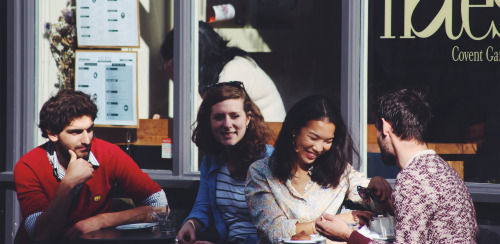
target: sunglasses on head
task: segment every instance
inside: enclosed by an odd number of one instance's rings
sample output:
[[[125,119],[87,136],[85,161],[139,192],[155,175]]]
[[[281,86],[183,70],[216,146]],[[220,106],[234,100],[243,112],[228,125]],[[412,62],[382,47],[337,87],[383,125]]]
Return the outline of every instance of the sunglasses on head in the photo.
[[[357,189],[359,196],[363,199],[373,198],[371,199],[377,202],[380,200],[380,196],[375,194],[377,193],[377,190],[373,188],[368,188],[360,186],[357,186]]]
[[[204,90],[209,90],[217,88],[224,86],[231,86],[233,87],[242,88],[244,91],[245,89],[243,82],[239,81],[229,81],[227,82],[222,82],[210,84],[206,86]]]

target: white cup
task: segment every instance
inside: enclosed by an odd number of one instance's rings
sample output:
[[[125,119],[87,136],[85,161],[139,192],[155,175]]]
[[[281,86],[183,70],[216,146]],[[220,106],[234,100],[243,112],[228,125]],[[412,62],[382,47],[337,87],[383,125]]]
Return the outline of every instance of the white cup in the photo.
[[[381,231],[381,235],[386,238],[390,237],[394,237],[394,227],[392,223],[391,217],[384,217],[379,219],[380,223]]]
[[[381,237],[386,238],[394,237],[394,220],[392,216],[389,216],[385,217],[381,215],[377,216],[379,217],[374,217],[370,222],[370,229],[380,235]]]

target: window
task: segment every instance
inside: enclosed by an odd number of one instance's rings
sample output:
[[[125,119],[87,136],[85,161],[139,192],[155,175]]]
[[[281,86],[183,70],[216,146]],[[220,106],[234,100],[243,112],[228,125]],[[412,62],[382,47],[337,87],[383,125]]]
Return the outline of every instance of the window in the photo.
[[[463,6],[454,1],[424,2],[409,6],[402,2],[388,0],[384,1],[366,1],[361,12],[366,18],[363,31],[364,37],[361,51],[366,57],[360,67],[364,67],[361,77],[365,77],[360,84],[360,100],[367,100],[360,112],[367,118],[363,124],[368,125],[360,131],[366,132],[367,144],[360,144],[367,149],[366,159],[368,176],[382,175],[388,178],[395,178],[398,171],[396,167],[387,167],[382,164],[375,139],[372,114],[372,105],[377,96],[390,89],[401,87],[417,88],[426,91],[433,110],[433,119],[431,123],[429,137],[429,147],[434,149],[459,172],[467,183],[474,201],[497,202],[499,169],[497,162],[500,155],[496,148],[500,145],[498,140],[499,96],[500,89],[497,81],[499,76],[497,42],[499,37],[492,26],[500,25],[500,6],[492,3],[472,4],[464,11]],[[472,182],[485,183],[492,184],[476,184]]]
[[[128,51],[138,51],[138,93],[139,119],[149,123],[154,114],[160,114],[162,118],[168,118],[168,122],[164,122],[172,141],[174,155],[172,159],[161,159],[160,139],[152,143],[140,141],[146,126],[136,128],[95,128],[96,136],[120,145],[124,150],[128,151],[140,166],[159,179],[175,177],[196,177],[198,169],[197,150],[190,141],[191,127],[197,111],[198,69],[198,20],[207,20],[206,11],[214,5],[233,3],[237,8],[237,19],[244,21],[236,24],[234,19],[209,24],[224,38],[230,41],[229,45],[238,46],[247,52],[273,81],[281,97],[285,109],[289,108],[299,99],[312,94],[323,94],[328,96],[340,107],[340,50],[341,12],[340,2],[284,0],[274,1],[214,1],[154,1],[140,0],[139,5],[141,32],[140,48],[125,49]],[[41,106],[57,89],[54,85],[57,81],[57,69],[49,48],[49,42],[39,32],[37,49],[40,61],[38,70],[39,75],[37,107],[35,111],[39,111]],[[160,48],[165,36],[173,27],[176,31],[174,37],[175,52],[174,65],[175,86],[169,81],[163,66],[164,62],[160,54]],[[42,29],[46,22],[56,22],[66,4],[65,0],[41,1],[38,28]],[[38,135],[38,145],[46,141]],[[249,88],[257,91],[263,87]]]
[[[213,27],[223,36],[247,51],[270,77],[276,85],[287,109],[305,95],[323,93],[340,105],[341,96],[340,73],[341,3],[337,1],[285,0],[260,1],[243,0],[247,7],[246,24],[242,27],[230,26],[227,22],[213,23]],[[204,19],[207,4],[220,4],[224,1],[156,1],[140,0],[141,47],[135,51],[139,51],[139,119],[149,119],[156,113],[172,117],[174,155],[168,167],[156,166],[144,168],[160,185],[175,188],[191,187],[190,182],[198,180],[196,152],[190,140],[191,130],[190,126],[194,118],[197,74],[197,36],[197,19]],[[57,70],[47,42],[43,37],[46,22],[56,22],[65,6],[66,0],[10,1],[6,1],[8,17],[8,50],[12,50],[7,59],[6,107],[15,109],[8,110],[5,116],[7,132],[5,172],[0,173],[1,180],[12,184],[12,169],[19,158],[28,151],[44,142],[36,125],[40,108],[47,99],[56,92]],[[175,39],[175,76],[180,78],[177,87],[169,86],[163,68],[163,61],[159,53],[159,48],[166,33],[175,26],[179,34]],[[2,187],[8,215],[2,221],[9,230],[5,232],[14,233],[21,220],[14,190]],[[109,138],[114,142],[126,147],[127,131],[131,132],[135,129],[117,128],[106,128],[118,138]],[[107,136],[105,127],[95,135],[101,138]],[[5,234],[5,243],[12,243],[12,235]],[[147,154],[147,150],[136,148]]]
[[[340,63],[341,1],[278,0],[240,1],[222,1],[210,0],[206,2],[208,6],[231,2],[237,2],[244,13],[237,16],[237,22],[246,23],[242,26],[236,25],[234,20],[216,22],[211,24],[222,37],[230,41],[229,46],[236,46],[246,51],[269,76],[277,87],[286,110],[290,109],[297,101],[306,96],[314,94],[322,94],[327,96],[339,106],[341,97],[340,86]]]

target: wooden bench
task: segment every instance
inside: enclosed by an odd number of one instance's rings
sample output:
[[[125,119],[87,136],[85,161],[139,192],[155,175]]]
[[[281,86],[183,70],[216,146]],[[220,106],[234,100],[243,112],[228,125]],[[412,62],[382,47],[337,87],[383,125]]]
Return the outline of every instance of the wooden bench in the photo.
[[[477,144],[473,143],[427,143],[428,148],[433,150],[437,153],[442,156],[451,155],[471,155],[476,154],[477,148]],[[367,152],[372,153],[380,153],[380,149],[376,137],[377,131],[374,124],[368,124],[367,129],[368,138],[367,139]],[[452,166],[463,179],[464,177],[464,161],[445,161]],[[282,123],[280,122],[267,122],[268,125],[275,134],[275,138],[270,141],[269,144],[273,145],[280,131]]]
[[[116,144],[121,145],[126,144],[126,134],[129,133],[131,138],[131,145],[144,145],[161,146],[161,138],[172,138],[172,119],[139,119],[139,128],[115,128],[111,130],[104,128],[95,128],[97,134],[101,138]],[[476,154],[477,146],[475,143],[428,143],[427,146],[435,151],[441,156],[452,155],[471,155]],[[377,131],[374,124],[368,124],[367,129],[367,152],[372,153],[381,153],[377,142],[376,135]],[[273,145],[281,129],[282,123],[280,122],[266,122],[274,134],[269,142],[270,145]],[[459,174],[463,179],[464,175],[464,161],[454,161],[447,161]]]
[[[428,148],[434,150],[438,154],[442,156],[449,155],[469,155],[476,154],[477,148],[477,144],[473,143],[427,143]],[[368,124],[367,131],[368,136],[367,141],[367,151],[370,153],[380,153],[380,149],[378,145],[376,136],[377,134],[377,130],[374,124]],[[464,175],[464,161],[447,161],[458,173],[463,179]]]

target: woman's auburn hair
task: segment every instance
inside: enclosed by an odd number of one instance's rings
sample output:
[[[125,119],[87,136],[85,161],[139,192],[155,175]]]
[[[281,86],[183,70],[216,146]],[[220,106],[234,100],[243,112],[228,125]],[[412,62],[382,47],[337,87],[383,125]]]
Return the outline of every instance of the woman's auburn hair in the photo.
[[[298,159],[294,144],[295,139],[294,135],[299,133],[302,128],[306,126],[308,122],[313,120],[320,121],[327,120],[335,125],[334,139],[331,148],[316,159],[312,165],[312,169],[311,180],[317,183],[323,187],[337,187],[348,165],[352,164],[353,154],[358,154],[354,147],[351,137],[338,109],[324,96],[318,95],[314,95],[305,98],[296,103],[288,112],[283,123],[281,130],[274,145],[275,149],[269,161],[269,166],[274,177],[278,179],[284,184],[288,179],[292,179],[296,170],[296,162]]]
[[[266,155],[266,146],[272,136],[272,132],[264,121],[264,119],[259,109],[251,99],[243,88],[226,85],[222,85],[212,89],[208,89],[203,96],[203,100],[199,108],[196,122],[192,125],[193,129],[192,140],[202,152],[212,154],[218,154],[225,153],[225,149],[223,145],[215,139],[211,129],[211,122],[210,118],[212,106],[225,100],[232,99],[242,99],[244,110],[247,116],[250,116],[250,122],[244,136],[236,145],[231,148],[232,154],[238,156],[236,171],[232,173],[234,177],[245,178],[249,166],[253,162],[262,158]]]

